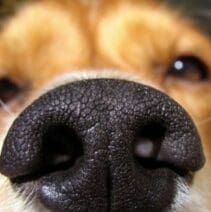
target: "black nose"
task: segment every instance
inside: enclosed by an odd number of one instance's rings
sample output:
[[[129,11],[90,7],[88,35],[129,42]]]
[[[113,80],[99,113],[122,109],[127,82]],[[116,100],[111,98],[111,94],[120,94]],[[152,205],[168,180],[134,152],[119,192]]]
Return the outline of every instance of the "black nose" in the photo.
[[[119,80],[105,79],[96,79],[71,83],[55,89],[42,96],[31,105],[19,116],[10,129],[5,141],[0,159],[0,171],[14,182],[25,185],[29,181],[35,183],[36,187],[35,191],[37,199],[47,208],[54,211],[161,211],[170,207],[177,193],[177,180],[186,176],[202,167],[204,163],[204,158],[200,139],[193,123],[183,108],[164,94],[152,88],[137,83]]]

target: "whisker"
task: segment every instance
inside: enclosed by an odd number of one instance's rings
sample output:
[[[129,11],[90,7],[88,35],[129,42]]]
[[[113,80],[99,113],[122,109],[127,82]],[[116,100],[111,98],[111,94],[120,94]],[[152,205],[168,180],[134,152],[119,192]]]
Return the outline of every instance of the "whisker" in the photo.
[[[14,114],[8,106],[0,99],[0,105],[4,111],[8,113],[9,115],[13,116]]]
[[[31,190],[28,194],[24,202],[26,202],[23,204],[28,205],[32,204],[31,203],[31,201],[32,203],[35,198],[35,193],[36,189],[35,185],[33,186],[32,186]]]
[[[197,125],[200,126],[210,123],[211,123],[211,117],[209,117],[199,122]]]

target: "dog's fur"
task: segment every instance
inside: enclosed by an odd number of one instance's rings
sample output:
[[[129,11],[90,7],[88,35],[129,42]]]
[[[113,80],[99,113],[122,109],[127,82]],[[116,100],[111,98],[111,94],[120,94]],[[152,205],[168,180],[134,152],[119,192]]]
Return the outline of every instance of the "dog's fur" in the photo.
[[[192,55],[202,59],[211,73],[211,44],[209,35],[189,18],[184,16],[182,10],[171,6],[164,1],[126,0],[80,0],[76,1],[68,0],[41,0],[39,1],[30,1],[16,8],[16,12],[4,19],[0,34],[0,78],[9,77],[24,89],[19,95],[7,104],[2,104],[0,111],[0,145],[2,145],[6,134],[12,122],[24,108],[36,97],[47,90],[59,84],[80,79],[108,77],[106,78],[115,78],[128,79],[151,85],[165,92],[177,101],[187,110],[194,120],[201,136],[206,157],[206,163],[203,169],[196,174],[188,199],[183,207],[183,211],[192,211],[205,212],[211,211],[211,184],[210,180],[211,172],[211,133],[210,129],[211,121],[211,84],[209,80],[205,82],[193,82],[172,77],[168,77],[166,70],[174,59],[182,55]],[[23,200],[17,191],[13,191],[7,178],[0,175],[0,211],[40,211],[33,201]],[[117,71],[107,71],[109,69]]]

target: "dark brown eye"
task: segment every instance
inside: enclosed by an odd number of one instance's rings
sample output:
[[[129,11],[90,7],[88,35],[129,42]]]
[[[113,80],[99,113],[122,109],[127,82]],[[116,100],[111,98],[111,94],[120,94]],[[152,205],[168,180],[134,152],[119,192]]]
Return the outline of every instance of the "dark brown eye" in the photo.
[[[21,90],[21,88],[12,80],[6,77],[2,77],[4,78],[0,78],[0,100],[5,103],[9,102],[11,100],[17,96]]]
[[[208,73],[208,68],[199,58],[192,56],[183,56],[176,58],[172,63],[168,69],[168,75],[170,76],[179,78],[194,82],[207,80],[209,78]]]

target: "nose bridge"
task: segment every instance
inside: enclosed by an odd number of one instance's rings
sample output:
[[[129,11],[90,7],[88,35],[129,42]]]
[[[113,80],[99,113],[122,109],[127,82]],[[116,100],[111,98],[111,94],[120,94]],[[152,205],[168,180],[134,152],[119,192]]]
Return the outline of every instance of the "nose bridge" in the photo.
[[[137,192],[138,186],[137,188],[136,173],[134,169],[134,161],[132,149],[131,142],[130,138],[133,139],[129,132],[128,132],[126,137],[124,133],[119,132],[119,130],[114,130],[110,135],[109,153],[109,157],[110,189],[110,203],[111,207],[114,211],[123,210],[134,208],[136,208],[136,204],[138,203],[138,196],[141,196]],[[143,183],[140,180],[139,183]]]

